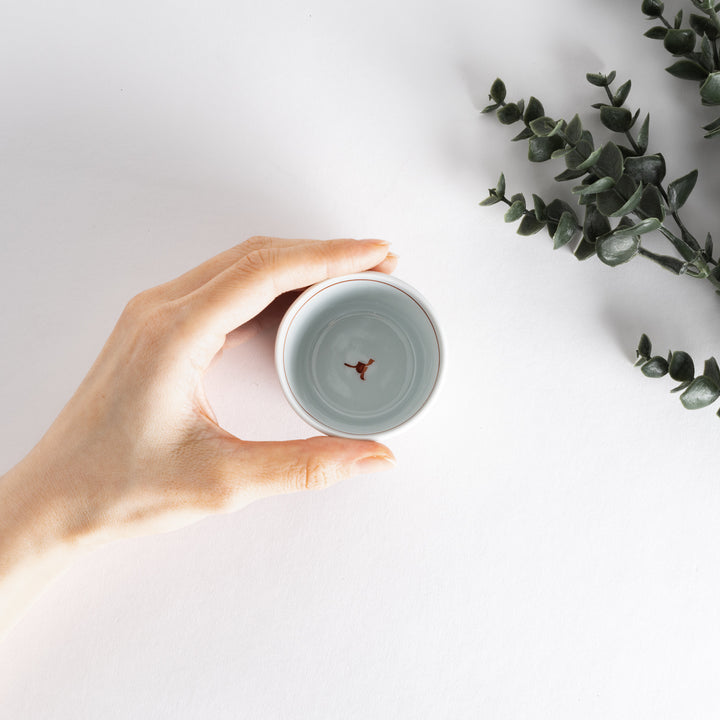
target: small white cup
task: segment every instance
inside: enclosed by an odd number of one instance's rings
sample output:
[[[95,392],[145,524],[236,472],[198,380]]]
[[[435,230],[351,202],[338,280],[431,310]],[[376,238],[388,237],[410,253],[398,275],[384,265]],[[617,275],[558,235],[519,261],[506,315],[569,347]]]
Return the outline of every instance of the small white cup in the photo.
[[[422,414],[436,395],[443,368],[443,343],[437,319],[427,301],[411,286],[391,275],[370,271],[330,279],[310,287],[295,300],[280,323],[275,346],[275,362],[281,386],[291,406],[309,424],[325,434],[353,438],[381,438],[406,428]]]

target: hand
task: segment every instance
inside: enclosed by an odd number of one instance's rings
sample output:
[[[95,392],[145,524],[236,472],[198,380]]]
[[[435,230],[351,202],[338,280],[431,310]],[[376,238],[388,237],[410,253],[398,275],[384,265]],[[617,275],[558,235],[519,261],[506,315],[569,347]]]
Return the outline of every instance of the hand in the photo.
[[[325,437],[285,442],[245,442],[220,427],[203,391],[203,376],[215,356],[223,349],[229,334],[252,327],[257,315],[278,295],[338,275],[370,269],[391,272],[396,263],[385,242],[352,240],[304,241],[258,237],[230,249],[176,279],[142,293],[130,301],[88,375],[41,441],[20,464],[0,480],[0,579],[27,560],[28,551],[40,554],[58,546],[93,546],[111,539],[177,528],[215,512],[233,511],[262,496],[311,488],[322,488],[350,476],[393,466],[393,454],[378,442]]]

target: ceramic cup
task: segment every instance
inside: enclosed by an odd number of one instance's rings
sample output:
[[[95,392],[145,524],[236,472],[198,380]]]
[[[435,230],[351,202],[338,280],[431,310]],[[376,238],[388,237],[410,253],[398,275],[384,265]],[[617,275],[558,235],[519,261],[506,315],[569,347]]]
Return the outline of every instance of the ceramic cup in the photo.
[[[308,288],[291,305],[280,324],[275,345],[275,362],[281,385],[290,404],[305,421],[325,434],[355,438],[380,438],[405,428],[422,414],[437,391],[443,365],[443,344],[437,320],[427,301],[411,286],[391,275],[370,271],[330,279]]]

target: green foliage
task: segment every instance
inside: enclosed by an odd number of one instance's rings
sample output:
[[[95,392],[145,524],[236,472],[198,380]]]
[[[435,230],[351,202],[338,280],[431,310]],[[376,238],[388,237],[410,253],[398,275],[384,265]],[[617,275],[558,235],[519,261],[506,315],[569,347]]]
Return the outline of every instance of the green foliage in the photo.
[[[530,204],[521,192],[508,197],[504,173],[480,205],[505,204],[504,221],[517,224],[518,235],[531,236],[545,229],[556,251],[570,245],[576,258],[583,261],[594,256],[610,268],[628,263],[639,255],[673,274],[708,280],[720,294],[720,259],[713,258],[713,243],[709,232],[702,247],[680,217],[681,212],[699,179],[695,169],[665,185],[666,163],[662,152],[649,152],[650,114],[635,128],[640,113],[625,106],[632,86],[629,79],[613,90],[616,73],[589,73],[586,80],[605,94],[606,101],[592,105],[599,113],[602,126],[615,135],[598,142],[577,113],[568,121],[548,115],[542,103],[534,95],[527,100],[508,101],[506,85],[498,78],[492,85],[489,98],[494,102],[483,111],[494,112],[500,124],[521,124],[521,130],[511,140],[528,142],[528,159],[532,162],[558,161],[565,167],[554,177],[557,182],[575,181],[572,190],[573,203],[559,198],[548,201],[534,193]],[[689,410],[707,406],[720,397],[720,369],[714,359],[707,360],[703,374],[695,377],[695,365],[688,352],[670,352],[667,357],[653,355],[649,339],[643,334],[638,349],[638,362],[644,375],[655,378],[668,375],[679,384],[672,390]],[[703,70],[704,92],[709,101],[720,100],[720,72]],[[670,245],[668,253],[659,253],[644,246],[645,237],[657,233]],[[663,7],[659,0],[645,0],[644,9],[662,17]],[[700,66],[701,57],[681,57],[686,69]],[[705,127],[709,135],[720,134],[720,119]],[[673,30],[680,30],[682,16],[675,18]]]
[[[644,35],[649,38],[662,41],[665,49],[677,59],[665,69],[673,76],[698,83],[700,97],[703,105],[720,105],[720,53],[718,49],[718,39],[720,35],[720,19],[717,6],[713,0],[691,0],[692,4],[700,13],[689,13],[688,22],[689,27],[682,27],[683,21],[682,10],[677,14],[672,25],[664,15],[664,6],[660,0],[642,0],[641,10],[649,19],[661,21],[662,25],[654,25]],[[708,131],[705,137],[710,138],[720,134],[720,118],[704,128]]]
[[[670,351],[667,359],[660,356],[652,356],[652,345],[647,335],[643,334],[640,339],[637,350],[637,364],[647,377],[658,378],[669,374],[672,379],[681,384],[671,390],[671,392],[680,392],[680,400],[683,406],[688,409],[699,409],[709,406],[720,397],[720,370],[714,356],[705,361],[704,370],[701,375],[695,376],[695,365],[692,358],[686,351]]]

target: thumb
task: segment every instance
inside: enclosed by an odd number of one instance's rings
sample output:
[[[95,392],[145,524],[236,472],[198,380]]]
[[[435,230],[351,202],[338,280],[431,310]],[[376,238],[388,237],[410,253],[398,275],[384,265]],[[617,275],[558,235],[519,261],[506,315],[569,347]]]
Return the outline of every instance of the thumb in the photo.
[[[393,453],[385,446],[375,441],[346,439],[334,437],[320,436],[302,440],[279,442],[242,442],[239,451],[240,476],[249,490],[263,496],[313,489],[321,489],[355,475],[375,472],[392,468],[396,463]]]

